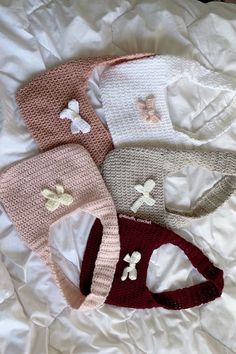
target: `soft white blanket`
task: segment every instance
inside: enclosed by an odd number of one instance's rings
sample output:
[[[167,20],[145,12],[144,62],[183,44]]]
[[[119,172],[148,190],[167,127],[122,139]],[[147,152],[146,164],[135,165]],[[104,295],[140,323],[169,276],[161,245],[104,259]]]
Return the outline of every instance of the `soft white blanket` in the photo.
[[[87,353],[118,354],[229,354],[236,353],[236,237],[236,196],[233,196],[222,208],[211,216],[177,232],[203,250],[213,262],[225,271],[225,288],[221,298],[202,307],[181,311],[168,311],[163,309],[141,310],[122,309],[106,305],[100,310],[85,315],[68,309],[45,266],[23,243],[4,211],[0,209],[0,354],[83,354]],[[207,67],[236,77],[236,6],[214,2],[206,5],[194,0],[121,0],[82,1],[70,0],[0,0],[0,168],[3,169],[11,164],[37,152],[37,148],[18,113],[15,101],[15,92],[20,85],[37,73],[72,57],[108,54],[120,54],[144,51],[182,55],[195,59]],[[164,246],[152,255],[148,273],[147,284],[153,290],[173,289],[201,279],[183,254],[173,246]],[[194,170],[190,167],[177,175],[168,178],[166,184],[166,202],[187,208],[221,176],[205,170]],[[198,99],[209,94],[183,90],[181,95],[172,98],[172,107],[176,120],[181,120],[181,115],[173,109],[177,103],[181,105],[189,119]],[[66,251],[67,258],[74,257],[73,249],[79,249],[75,222],[70,222],[54,230],[63,245],[66,229],[72,233]],[[221,149],[236,151],[236,121],[228,132],[206,147],[213,150]],[[100,104],[97,72],[90,80],[90,98],[102,117],[102,108]]]

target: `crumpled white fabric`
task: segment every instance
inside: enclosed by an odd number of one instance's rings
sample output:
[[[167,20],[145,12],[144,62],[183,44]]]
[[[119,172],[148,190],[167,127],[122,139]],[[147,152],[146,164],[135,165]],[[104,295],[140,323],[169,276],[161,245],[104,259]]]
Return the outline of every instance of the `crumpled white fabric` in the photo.
[[[225,288],[221,298],[204,306],[182,311],[169,311],[162,309],[143,310],[123,309],[107,305],[86,315],[68,309],[47,269],[21,240],[4,211],[0,212],[0,273],[5,281],[0,284],[0,341],[2,354],[67,354],[90,353],[117,354],[132,353],[183,354],[231,354],[236,353],[236,334],[235,330],[236,312],[236,243],[235,239],[236,219],[236,198],[234,195],[223,207],[209,217],[177,232],[201,248],[208,257],[225,272]],[[108,54],[120,54],[144,51],[190,56],[208,67],[236,76],[235,47],[236,23],[236,6],[214,2],[206,5],[196,1],[168,0],[125,1],[107,0],[102,2],[39,0],[20,1],[12,0],[2,0],[0,7],[0,170],[13,163],[36,153],[37,147],[27,130],[18,112],[15,101],[15,92],[20,85],[34,75],[71,57]],[[154,252],[149,265],[147,284],[149,288],[158,291],[175,288],[201,281],[201,277],[192,267],[182,252],[168,245]],[[166,180],[166,202],[187,208],[221,176],[204,171],[189,168]],[[77,238],[78,232],[77,218],[70,221],[53,226],[50,235],[65,259],[71,260],[74,266],[67,271],[73,280],[84,252]],[[224,149],[235,151],[236,123],[228,132],[203,148],[210,149]],[[90,96],[95,108],[100,108],[95,77],[91,78],[93,90]],[[186,112],[191,111],[191,96],[187,100],[182,96],[181,101]]]
[[[0,306],[6,300],[14,294],[14,288],[9,274],[3,262],[0,259],[0,280],[1,278],[0,287]]]

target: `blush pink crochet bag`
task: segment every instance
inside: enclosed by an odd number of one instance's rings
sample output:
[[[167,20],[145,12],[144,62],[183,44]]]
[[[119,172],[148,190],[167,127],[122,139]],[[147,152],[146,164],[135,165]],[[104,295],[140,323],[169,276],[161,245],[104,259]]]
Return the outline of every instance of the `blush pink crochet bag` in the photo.
[[[0,176],[0,200],[13,223],[24,241],[49,267],[67,302],[72,308],[85,310],[95,308],[103,304],[110,290],[119,256],[120,246],[118,224],[116,212],[112,199],[94,162],[89,154],[82,146],[75,144],[70,144],[58,147],[23,161],[11,167]],[[77,209],[86,212],[100,219],[103,226],[103,232],[102,241],[96,259],[96,263],[93,275],[91,291],[86,297],[81,293],[80,289],[67,278],[56,262],[53,261],[48,241],[50,226],[59,219],[71,213]]]

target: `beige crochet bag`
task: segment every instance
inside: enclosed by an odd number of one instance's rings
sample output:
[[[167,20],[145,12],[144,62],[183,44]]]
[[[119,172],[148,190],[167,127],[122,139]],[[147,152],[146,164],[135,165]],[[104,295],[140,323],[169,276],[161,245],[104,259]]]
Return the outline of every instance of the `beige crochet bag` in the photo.
[[[108,154],[102,166],[102,173],[109,191],[111,192],[117,211],[124,214],[131,215],[152,221],[171,228],[177,228],[182,226],[194,219],[203,217],[213,212],[227,200],[232,194],[236,186],[236,159],[234,153],[214,152],[205,152],[189,150],[173,150],[162,148],[158,149],[154,148],[147,149],[143,148],[125,148],[123,149],[116,149]],[[196,202],[192,209],[187,212],[180,212],[176,210],[169,210],[165,207],[164,194],[164,181],[167,175],[178,171],[188,165],[201,166],[219,172],[223,175],[222,179],[218,182]]]

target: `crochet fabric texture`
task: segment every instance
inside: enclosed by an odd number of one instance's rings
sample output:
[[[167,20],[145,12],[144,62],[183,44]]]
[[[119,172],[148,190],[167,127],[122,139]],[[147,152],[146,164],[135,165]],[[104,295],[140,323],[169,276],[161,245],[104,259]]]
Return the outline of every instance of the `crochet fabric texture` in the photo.
[[[101,99],[105,117],[115,147],[138,146],[154,146],[159,143],[171,145],[199,145],[213,140],[230,128],[235,119],[236,101],[236,81],[225,75],[211,71],[202,66],[198,62],[180,57],[167,55],[159,55],[135,60],[116,66],[108,67],[103,73],[100,80],[101,94]],[[197,105],[196,112],[191,112],[191,120],[198,121],[196,128],[187,127],[177,126],[169,112],[167,97],[169,88],[174,85],[178,84],[179,80],[188,80],[199,85],[199,90],[203,87],[212,90],[215,98],[213,102],[206,102],[205,114],[210,118],[207,123],[200,125],[201,120],[198,116],[202,109],[202,102]],[[217,106],[217,100],[225,101],[225,92],[230,94],[228,105],[215,115],[215,107],[212,111],[212,104]],[[226,90],[219,96],[219,89]],[[155,107],[151,104],[151,99],[155,101]],[[182,121],[186,120],[184,114]]]
[[[124,57],[88,58],[73,60],[60,65],[37,76],[31,81],[18,90],[16,97],[20,112],[31,134],[38,144],[41,150],[45,151],[60,145],[70,143],[78,143],[84,146],[89,152],[97,165],[101,164],[109,150],[113,148],[110,134],[100,121],[90,104],[86,94],[88,76],[96,66],[105,62],[110,65],[116,64],[136,58],[151,54],[138,54]],[[74,99],[79,102],[81,117],[92,127],[89,133],[71,134],[71,121],[59,118],[61,112],[67,107],[69,102]]]
[[[103,304],[110,290],[117,262],[119,258],[120,244],[117,215],[112,199],[96,166],[90,155],[82,146],[69,144],[48,151],[23,161],[8,169],[0,178],[0,199],[7,213],[24,241],[49,267],[67,302],[72,308],[84,310],[95,308]],[[48,242],[49,229],[52,224],[64,216],[69,214],[77,209],[86,212],[100,219],[103,226],[103,233],[100,248],[96,258],[96,264],[92,278],[91,292],[84,297],[77,286],[68,279],[53,260]]]
[[[125,307],[136,308],[143,308],[162,307],[177,310],[193,307],[213,300],[221,295],[223,287],[223,271],[214,266],[202,252],[196,247],[171,231],[156,224],[127,219],[126,217],[119,217],[119,227],[121,246],[120,258],[117,264],[115,275],[111,290],[106,300],[107,304]],[[201,283],[177,290],[158,293],[153,293],[146,287],[146,280],[149,261],[154,250],[168,243],[172,244],[182,249],[192,264],[207,280]],[[86,295],[90,292],[90,287],[96,258],[102,235],[102,226],[99,220],[96,220],[89,237],[83,260],[80,278],[80,287],[83,294]],[[124,260],[128,255],[136,251],[141,255],[135,267],[137,274],[137,278],[133,280],[129,278],[122,281],[122,275],[127,264]]]
[[[236,159],[234,153],[214,152],[205,152],[190,150],[173,150],[161,148],[160,149],[152,148],[147,149],[143,148],[126,148],[112,150],[106,158],[102,166],[102,172],[106,185],[112,196],[118,212],[127,215],[135,216],[144,219],[149,220],[170,228],[177,228],[182,226],[194,219],[206,216],[213,212],[227,200],[231,196],[235,189],[236,185]],[[222,179],[218,182],[196,202],[192,209],[187,212],[179,212],[175,210],[167,210],[165,206],[164,193],[164,182],[167,175],[178,171],[188,165],[203,167],[219,172],[223,175]]]

